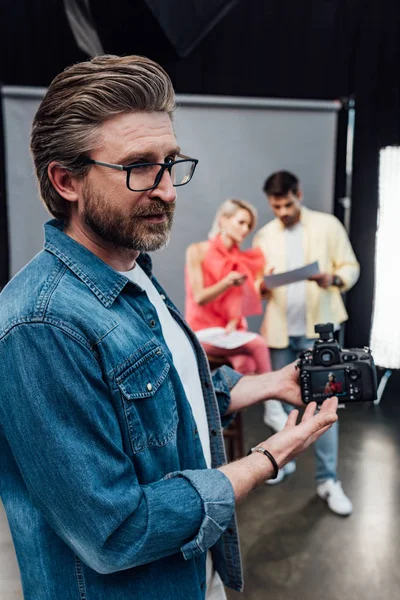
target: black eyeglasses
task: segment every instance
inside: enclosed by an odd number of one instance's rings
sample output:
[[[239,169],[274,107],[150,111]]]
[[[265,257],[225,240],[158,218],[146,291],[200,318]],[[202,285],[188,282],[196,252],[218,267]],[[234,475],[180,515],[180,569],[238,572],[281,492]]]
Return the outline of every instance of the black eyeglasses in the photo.
[[[136,192],[148,191],[156,188],[159,184],[166,169],[171,177],[173,186],[177,187],[185,185],[192,179],[198,160],[182,155],[178,155],[179,160],[171,160],[170,162],[156,163],[137,163],[126,166],[107,163],[90,159],[86,159],[87,164],[93,164],[127,172],[126,185],[129,190]]]

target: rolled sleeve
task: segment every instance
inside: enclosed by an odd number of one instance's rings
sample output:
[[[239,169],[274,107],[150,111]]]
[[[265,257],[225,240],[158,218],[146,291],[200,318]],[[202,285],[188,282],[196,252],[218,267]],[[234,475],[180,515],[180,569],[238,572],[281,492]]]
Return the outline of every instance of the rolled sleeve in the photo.
[[[195,489],[199,495],[202,501],[204,509],[204,517],[198,532],[196,536],[180,548],[186,561],[204,552],[215,544],[228,526],[233,516],[235,504],[235,498],[233,489],[230,481],[220,470],[211,469],[202,471],[186,471],[171,473],[165,477],[168,479],[181,477],[186,479]]]
[[[347,264],[340,267],[335,270],[335,274],[339,276],[343,283],[341,290],[342,293],[346,292],[352,288],[357,281],[359,277],[360,270],[358,262],[355,261],[351,264]]]
[[[232,389],[242,377],[244,376],[227,366],[223,366],[212,373],[212,377],[220,414],[222,426],[225,427],[229,424],[236,414],[231,412],[229,415],[225,416],[231,401],[230,393]]]

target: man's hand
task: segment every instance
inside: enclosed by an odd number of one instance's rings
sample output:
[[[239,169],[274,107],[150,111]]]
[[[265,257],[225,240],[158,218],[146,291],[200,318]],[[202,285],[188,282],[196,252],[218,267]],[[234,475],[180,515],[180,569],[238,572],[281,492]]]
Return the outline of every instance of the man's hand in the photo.
[[[262,300],[268,299],[271,292],[270,288],[268,288],[264,280],[260,282],[259,288],[259,292]]]
[[[298,411],[294,410],[289,414],[287,422],[284,429],[280,432],[272,436],[260,445],[271,452],[278,464],[279,468],[294,458],[302,452],[316,440],[336,422],[338,401],[335,396],[324,401],[316,415],[315,413],[317,406],[315,402],[308,404],[300,423],[296,425],[298,415]]]
[[[310,403],[307,407],[300,423],[296,425],[298,410],[293,410],[290,414],[284,429],[259,445],[267,450],[272,454],[280,468],[303,451],[329,429],[337,419],[337,398],[331,397],[323,403],[319,412],[315,415],[316,403]],[[218,468],[230,479],[235,495],[236,501],[240,501],[254,488],[273,476],[274,471],[271,461],[261,453],[254,451],[251,455]]]
[[[259,285],[259,292],[262,300],[263,299],[268,299],[271,292],[271,289],[266,285],[265,280],[263,277]],[[270,267],[267,272],[265,272],[264,276],[267,276],[273,274],[275,268],[274,267]]]
[[[231,401],[226,413],[227,414],[241,410],[249,406],[265,400],[274,399],[282,400],[294,406],[303,408],[305,406],[301,399],[301,395],[299,383],[299,371],[296,367],[296,361],[279,370],[261,375],[245,376],[241,378],[231,391]]]
[[[321,273],[314,275],[309,278],[310,281],[315,281],[318,285],[320,287],[324,289],[325,289],[333,285],[333,275],[326,273]]]
[[[297,407],[303,407],[305,406],[301,398],[301,393],[299,383],[299,371],[296,367],[297,361],[296,361],[275,372],[269,373],[269,382],[273,389],[269,396],[271,398],[281,400]]]

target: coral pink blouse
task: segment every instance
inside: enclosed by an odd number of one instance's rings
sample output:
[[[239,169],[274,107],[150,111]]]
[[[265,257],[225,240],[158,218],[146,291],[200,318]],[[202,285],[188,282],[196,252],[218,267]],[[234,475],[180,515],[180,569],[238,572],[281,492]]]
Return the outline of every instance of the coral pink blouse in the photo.
[[[186,297],[185,316],[187,321],[194,331],[214,327],[224,327],[233,319],[239,318],[237,329],[246,330],[247,326],[245,316],[253,315],[262,313],[261,301],[254,284],[255,277],[263,271],[265,264],[265,259],[262,251],[258,248],[242,251],[236,245],[229,249],[225,247],[219,235],[209,241],[208,249],[202,263],[203,281],[204,287],[209,287],[220,281],[231,271],[237,271],[247,276],[245,283],[240,286],[230,288],[212,301],[202,306],[198,305],[194,300],[187,272],[185,274]]]

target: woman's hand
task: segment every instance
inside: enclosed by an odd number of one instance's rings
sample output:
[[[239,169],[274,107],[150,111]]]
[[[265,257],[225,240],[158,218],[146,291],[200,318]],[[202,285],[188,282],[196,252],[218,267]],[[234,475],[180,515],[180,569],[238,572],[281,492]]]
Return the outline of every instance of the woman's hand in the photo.
[[[227,333],[231,333],[236,330],[239,320],[238,318],[230,320],[225,328],[225,332]]]
[[[246,281],[247,277],[247,276],[237,271],[230,271],[223,279],[227,289],[233,286],[241,286]]]

